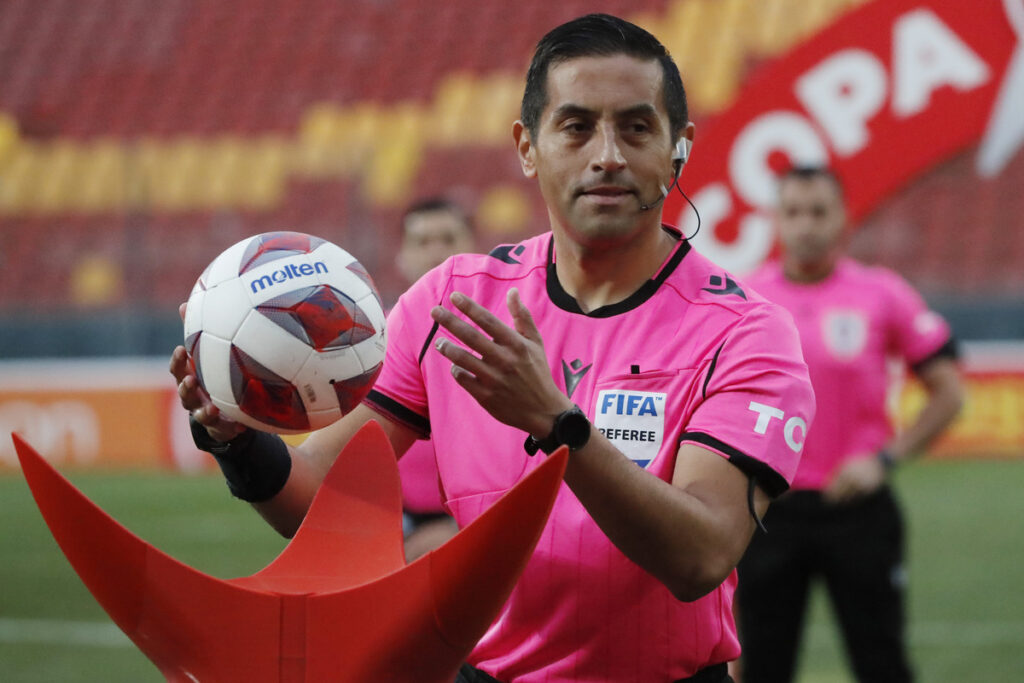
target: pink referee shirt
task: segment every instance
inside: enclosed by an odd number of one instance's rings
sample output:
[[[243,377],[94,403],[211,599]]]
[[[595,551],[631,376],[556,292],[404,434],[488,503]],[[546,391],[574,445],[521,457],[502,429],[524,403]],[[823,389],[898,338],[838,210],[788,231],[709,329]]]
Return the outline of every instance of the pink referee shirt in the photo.
[[[803,351],[817,399],[817,417],[805,443],[803,455],[792,488],[819,490],[827,486],[839,466],[851,456],[875,453],[887,443],[893,432],[886,403],[891,376],[889,360],[895,358],[913,365],[928,359],[950,340],[950,327],[940,316],[929,310],[919,294],[903,279],[888,269],[866,266],[850,259],[840,259],[831,275],[819,283],[805,284],[787,280],[779,262],[769,262],[745,281],[761,294],[791,311],[800,333]]]
[[[784,491],[797,468],[803,441],[814,412],[813,396],[790,315],[740,285],[681,241],[654,277],[628,300],[584,314],[561,286],[555,273],[552,235],[548,233],[521,243],[497,248],[489,255],[458,255],[424,277],[401,298],[389,320],[389,343],[384,369],[367,401],[375,409],[432,437],[447,504],[461,526],[469,523],[535,466],[543,456],[528,457],[523,449],[524,433],[496,421],[453,381],[449,362],[432,347],[438,333],[428,311],[456,290],[469,296],[511,325],[505,294],[515,286],[540,329],[555,382],[626,456],[661,480],[670,481],[681,442],[696,443],[722,456],[753,476],[773,496]],[[506,605],[469,658],[474,665],[507,683],[558,681],[670,681],[739,655],[731,605],[736,573],[703,599],[684,604],[614,547],[564,484],[535,552]]]

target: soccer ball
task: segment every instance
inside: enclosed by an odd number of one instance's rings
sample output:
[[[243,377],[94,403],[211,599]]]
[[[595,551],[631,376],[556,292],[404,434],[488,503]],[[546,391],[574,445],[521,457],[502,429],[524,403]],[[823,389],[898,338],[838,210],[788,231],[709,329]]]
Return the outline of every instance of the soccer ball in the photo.
[[[185,344],[199,381],[224,416],[258,430],[279,433],[300,433],[325,427],[353,409],[368,393],[381,369],[386,345],[385,316],[379,294],[366,270],[350,253],[323,239],[298,232],[272,232],[252,236],[229,247],[212,261],[195,284],[188,301],[184,324]]]

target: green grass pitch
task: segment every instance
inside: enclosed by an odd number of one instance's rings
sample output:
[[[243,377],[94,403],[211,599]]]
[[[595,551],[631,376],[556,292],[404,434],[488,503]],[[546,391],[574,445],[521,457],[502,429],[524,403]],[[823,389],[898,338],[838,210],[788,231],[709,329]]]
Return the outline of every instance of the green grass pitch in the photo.
[[[1021,519],[1020,488],[1024,475],[1023,458],[1014,460],[921,462],[899,471],[896,484],[908,516],[910,540],[910,635],[913,661],[921,683],[1019,680],[1024,667],[1024,523]],[[111,623],[73,572],[47,530],[20,473],[0,476],[0,680],[20,683],[81,682],[136,683],[163,680],[157,670]],[[246,505],[231,499],[220,477],[129,473],[72,473],[70,478],[100,506],[135,533],[177,559],[222,579],[251,574],[272,560],[285,544]],[[819,590],[801,660],[799,683],[847,683],[853,680],[846,672],[832,622]]]

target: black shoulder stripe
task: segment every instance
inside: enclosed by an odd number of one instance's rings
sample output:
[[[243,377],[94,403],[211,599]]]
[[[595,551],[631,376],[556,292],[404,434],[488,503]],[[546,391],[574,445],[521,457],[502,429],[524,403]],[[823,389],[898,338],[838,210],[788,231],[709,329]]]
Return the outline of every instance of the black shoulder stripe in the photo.
[[[923,359],[911,365],[911,369],[915,374],[919,374],[928,364],[935,360],[942,358],[954,360],[960,358],[959,346],[957,340],[951,336],[941,347],[931,354]]]
[[[708,369],[706,377],[702,387],[702,397],[706,399],[707,395],[707,390],[709,383],[716,368],[719,356],[724,346],[724,341],[718,348],[715,353]]]
[[[439,323],[435,321],[431,328],[418,356],[418,364],[422,364],[424,358],[429,348],[431,343],[439,328]]]
[[[439,323],[435,321],[431,327],[418,355],[417,364],[421,365],[431,343],[438,331],[439,327]],[[438,306],[443,305],[444,299],[442,294],[442,300],[438,302]],[[451,284],[451,272],[449,272],[449,287]]]
[[[425,438],[430,437],[431,427],[428,419],[416,413],[402,404],[378,391],[371,389],[363,401],[376,410],[392,418],[396,421],[412,429]]]
[[[757,482],[760,487],[773,498],[778,496],[785,492],[789,486],[785,479],[768,465],[752,457],[708,434],[701,432],[684,432],[680,438],[680,442],[690,441],[713,448],[726,454],[731,463]]]

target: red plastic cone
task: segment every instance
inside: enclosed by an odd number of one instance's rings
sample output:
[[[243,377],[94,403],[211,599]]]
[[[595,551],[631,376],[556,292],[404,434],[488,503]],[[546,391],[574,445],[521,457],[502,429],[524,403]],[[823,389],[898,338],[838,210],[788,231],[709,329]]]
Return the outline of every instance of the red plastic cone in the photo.
[[[448,683],[505,602],[538,540],[562,480],[567,457],[565,448],[555,453],[446,544],[406,567],[402,552],[400,488],[395,457],[383,430],[373,422],[362,428],[335,461],[294,539],[270,565],[254,575],[226,581],[209,576],[178,562],[132,534],[94,504],[18,436],[12,435],[25,476],[50,530],[79,576],[113,620],[172,682],[231,683],[282,683],[373,680]]]

